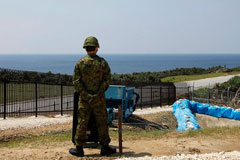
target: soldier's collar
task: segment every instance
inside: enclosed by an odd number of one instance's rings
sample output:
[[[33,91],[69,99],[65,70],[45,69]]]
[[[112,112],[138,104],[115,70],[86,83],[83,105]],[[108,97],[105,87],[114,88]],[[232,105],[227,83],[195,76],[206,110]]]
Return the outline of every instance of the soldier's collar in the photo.
[[[88,56],[92,58],[97,57],[99,56],[95,54],[87,54]]]

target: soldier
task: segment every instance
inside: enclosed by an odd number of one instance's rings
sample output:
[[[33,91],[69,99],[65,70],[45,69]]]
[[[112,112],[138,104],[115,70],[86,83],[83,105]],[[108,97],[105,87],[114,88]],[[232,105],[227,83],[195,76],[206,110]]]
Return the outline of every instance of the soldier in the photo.
[[[80,93],[79,101],[78,114],[78,124],[75,139],[76,144],[76,148],[72,148],[68,151],[73,155],[83,157],[84,155],[83,147],[86,137],[86,133],[90,116],[93,115],[96,121],[98,129],[98,134],[100,143],[102,147],[100,153],[102,156],[111,154],[116,153],[116,149],[109,146],[110,141],[111,141],[109,136],[108,129],[108,120],[106,106],[105,92],[110,85],[110,81],[111,75],[109,66],[107,62],[102,58],[95,54],[98,52],[99,45],[98,40],[94,37],[89,37],[85,40],[83,48],[86,50],[87,54],[86,56],[78,61],[75,67],[73,75],[73,82],[76,91]]]

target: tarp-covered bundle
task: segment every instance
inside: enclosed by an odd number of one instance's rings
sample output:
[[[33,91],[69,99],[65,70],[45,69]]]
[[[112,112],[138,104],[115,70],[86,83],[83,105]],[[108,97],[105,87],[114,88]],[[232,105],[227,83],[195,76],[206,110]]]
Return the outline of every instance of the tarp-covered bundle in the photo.
[[[196,113],[208,115],[219,118],[225,118],[237,120],[240,120],[240,111],[229,107],[216,106],[212,106],[208,104],[203,104],[198,102],[192,101],[190,101],[190,107],[191,111]],[[187,101],[189,100],[185,100],[183,101]]]
[[[232,108],[219,106],[212,106],[208,104],[203,104],[198,102],[186,100],[178,100],[180,101],[176,101],[173,105],[173,113],[177,119],[178,123],[178,126],[177,131],[183,131],[191,129],[195,130],[200,128],[196,118],[193,113],[196,113],[208,115],[219,118],[225,118],[237,120],[240,120],[240,111]]]
[[[191,110],[191,104],[189,100],[178,100],[180,101],[176,101],[173,105],[173,113],[175,116],[178,122],[177,132],[178,131],[193,130],[191,129],[195,130],[200,129],[200,127],[195,116],[194,115]]]

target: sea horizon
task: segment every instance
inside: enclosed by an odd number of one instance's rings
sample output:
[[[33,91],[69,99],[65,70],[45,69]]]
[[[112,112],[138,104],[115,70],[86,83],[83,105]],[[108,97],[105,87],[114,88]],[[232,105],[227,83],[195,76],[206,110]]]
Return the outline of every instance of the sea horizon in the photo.
[[[126,54],[120,53],[108,54],[99,52],[98,55],[106,59],[109,64],[111,68],[112,73],[122,73],[145,72],[158,72],[167,70],[171,70],[177,68],[190,68],[194,67],[207,68],[215,66],[225,66],[229,68],[240,66],[240,54],[234,53],[219,54],[213,53],[209,54],[205,53],[198,53],[200,54],[192,53],[166,53],[158,54],[154,53]],[[78,60],[86,55],[86,53],[71,53],[67,54],[0,54],[0,68],[28,71],[44,72],[48,72],[72,75],[73,71],[75,65]]]

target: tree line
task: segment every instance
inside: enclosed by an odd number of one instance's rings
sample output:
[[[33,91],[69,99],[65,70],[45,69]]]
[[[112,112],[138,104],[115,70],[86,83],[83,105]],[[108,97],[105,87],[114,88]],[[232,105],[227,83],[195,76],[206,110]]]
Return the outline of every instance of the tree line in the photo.
[[[58,74],[55,74],[50,71],[46,73],[30,71],[24,71],[5,69],[1,69],[0,67],[0,81],[5,81],[24,82],[28,82],[53,84],[62,84],[71,85],[72,83],[72,77],[71,75],[56,73]]]
[[[203,74],[212,73],[225,72],[240,71],[240,67],[230,68],[228,68],[220,66],[214,66],[216,67],[211,67],[206,69],[202,68],[192,67],[194,68],[178,68],[171,70],[164,71],[158,72],[137,72],[125,74],[118,74],[116,73],[112,74],[112,78],[111,80],[113,84],[133,84],[146,83],[148,84],[161,83],[161,79],[167,77],[171,76],[186,75],[192,75]],[[36,82],[40,83],[61,84],[72,84],[72,75],[63,74],[57,73],[59,74],[55,74],[50,71],[46,73],[30,71],[24,71],[5,69],[1,69],[0,67],[0,81],[7,81]]]

